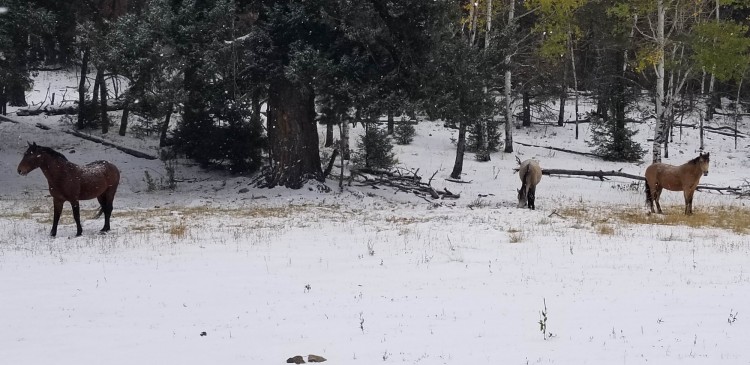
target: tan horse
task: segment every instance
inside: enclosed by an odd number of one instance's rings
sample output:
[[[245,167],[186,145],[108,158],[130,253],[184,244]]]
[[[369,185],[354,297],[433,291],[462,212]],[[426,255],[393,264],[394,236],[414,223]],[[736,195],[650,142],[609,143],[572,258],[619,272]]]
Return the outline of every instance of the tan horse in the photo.
[[[540,182],[542,175],[542,170],[537,160],[529,159],[522,162],[517,158],[520,165],[519,172],[519,176],[522,183],[521,189],[518,190],[518,207],[523,208],[528,206],[530,209],[535,210],[535,192],[537,184]]]
[[[105,222],[101,232],[110,231],[110,218],[113,208],[113,200],[119,184],[120,172],[114,165],[106,161],[95,161],[84,166],[80,166],[68,161],[64,155],[50,148],[30,143],[28,148],[18,166],[17,170],[20,175],[25,175],[39,167],[48,181],[50,195],[53,199],[53,224],[50,236],[56,236],[59,219],[65,202],[70,202],[73,211],[73,215],[77,228],[76,236],[81,236],[82,228],[80,221],[79,200],[98,199],[101,207],[100,214],[104,212]]]
[[[700,177],[708,175],[710,158],[708,153],[702,154],[684,164],[677,166],[661,163],[655,163],[647,167],[645,172],[646,186],[646,198],[647,204],[650,208],[650,213],[654,213],[654,202],[659,214],[663,214],[659,201],[662,189],[666,189],[672,191],[683,191],[685,202],[685,214],[690,216],[693,212],[692,207],[693,195],[699,183]]]

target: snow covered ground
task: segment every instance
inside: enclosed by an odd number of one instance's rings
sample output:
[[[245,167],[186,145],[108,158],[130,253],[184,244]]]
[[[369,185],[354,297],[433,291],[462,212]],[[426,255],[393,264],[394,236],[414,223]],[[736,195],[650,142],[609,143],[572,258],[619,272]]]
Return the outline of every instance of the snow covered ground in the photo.
[[[519,177],[513,173],[516,159],[537,158],[543,167],[643,173],[647,164],[612,163],[542,148],[517,146],[514,154],[493,153],[491,162],[481,163],[466,155],[464,185],[447,181],[455,157],[454,132],[431,120],[420,123],[413,144],[395,147],[402,167],[417,168],[425,179],[438,170],[432,185],[462,194],[459,200],[429,202],[404,193],[353,186],[323,194],[314,183],[300,190],[254,188],[249,178],[204,171],[184,160],[175,166],[178,183],[176,190],[149,191],[144,172],[156,180],[167,177],[164,162],[141,159],[61,132],[69,127],[57,117],[11,117],[19,123],[0,123],[0,364],[283,364],[290,356],[316,354],[332,363],[513,364],[749,364],[747,341],[750,336],[750,242],[743,229],[665,224],[665,216],[646,217],[643,189],[627,179],[598,180],[544,176],[537,192],[537,211],[515,208]],[[98,159],[109,159],[123,171],[109,235],[97,235],[103,221],[91,219],[97,207],[96,201],[82,202],[84,235],[78,239],[68,204],[65,208],[56,239],[49,237],[52,204],[43,175],[37,170],[23,178],[15,172],[28,140],[52,147],[80,165]],[[743,139],[735,151],[732,138],[709,133],[705,144],[712,157],[710,173],[701,184],[736,187],[750,180],[749,141]],[[582,139],[574,140],[573,125],[515,130],[515,141],[585,151],[588,125],[581,125]],[[694,204],[697,215],[712,216],[724,209],[744,217],[748,201],[712,192],[696,192]],[[64,73],[41,73],[28,101],[40,103],[50,89],[61,93],[76,82]],[[680,164],[698,155],[696,129],[683,129],[682,141],[675,137],[668,163]],[[156,139],[126,136],[91,134],[158,156]],[[682,215],[682,193],[665,192],[662,198],[668,218]],[[645,123],[636,138],[646,147],[652,132]],[[619,212],[643,216],[642,223],[628,223]],[[35,128],[37,122],[49,126],[50,130]]]

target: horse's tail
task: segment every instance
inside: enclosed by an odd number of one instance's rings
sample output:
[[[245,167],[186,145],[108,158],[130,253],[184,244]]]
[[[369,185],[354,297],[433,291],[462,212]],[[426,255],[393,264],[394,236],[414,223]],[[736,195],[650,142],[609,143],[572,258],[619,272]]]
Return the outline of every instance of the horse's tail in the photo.
[[[649,184],[647,179],[645,183],[646,202],[647,206],[651,207],[653,204],[653,197],[651,193],[650,185]]]
[[[96,219],[100,218],[103,213],[103,208],[100,207],[98,211],[94,216],[92,219]]]

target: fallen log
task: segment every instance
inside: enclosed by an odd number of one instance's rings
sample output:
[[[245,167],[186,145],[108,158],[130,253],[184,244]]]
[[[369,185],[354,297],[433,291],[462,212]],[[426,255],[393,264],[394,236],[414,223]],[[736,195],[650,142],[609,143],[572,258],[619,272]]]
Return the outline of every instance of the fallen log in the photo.
[[[44,113],[46,115],[63,115],[78,114],[78,105],[62,106],[55,106],[49,105],[42,108],[42,107],[18,109],[16,112],[16,116],[32,116]],[[124,106],[123,101],[119,99],[113,99],[108,101],[107,106],[107,111],[113,111],[122,110]],[[87,108],[92,108],[96,107],[90,102],[86,103]]]
[[[640,181],[646,181],[643,176],[626,173],[619,171],[605,171],[599,170],[597,171],[587,170],[545,169],[543,169],[541,174],[551,176],[555,175],[560,176],[585,176],[599,179],[601,181],[608,180],[607,177],[622,177]],[[741,188],[733,187],[729,186],[725,187],[720,187],[704,185],[698,185],[697,190],[716,191],[722,193],[741,194],[745,191]]]
[[[135,157],[142,158],[150,160],[155,160],[159,158],[136,150],[121,146],[115,144],[99,138],[88,135],[72,130],[62,130],[66,133],[74,136],[101,144],[110,147],[114,148],[126,153]]]
[[[514,143],[524,146],[531,147],[544,148],[556,151],[564,152],[574,154],[603,159],[603,156],[598,155],[593,153],[576,151],[562,148],[548,146],[544,146],[536,145],[525,143],[515,141]]]
[[[633,179],[641,181],[645,181],[645,178],[641,176],[622,172],[620,171],[601,171],[603,170],[595,171],[577,170],[555,169],[542,169],[542,174],[551,176],[552,175],[584,176],[599,178],[602,182],[608,177],[614,177],[612,176],[623,177]]]

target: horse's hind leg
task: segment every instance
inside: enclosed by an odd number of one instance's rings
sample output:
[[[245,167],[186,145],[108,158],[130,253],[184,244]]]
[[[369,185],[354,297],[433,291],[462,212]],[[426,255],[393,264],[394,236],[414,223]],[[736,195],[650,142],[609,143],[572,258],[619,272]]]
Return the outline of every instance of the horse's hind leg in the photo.
[[[102,227],[101,232],[106,232],[110,230],[110,222],[109,222],[112,210],[112,204],[107,202],[105,194],[101,194],[97,199],[101,207],[102,212],[104,213],[104,217],[105,221],[103,228]]]
[[[104,212],[105,222],[103,227],[100,232],[105,232],[110,231],[110,220],[111,214],[113,210],[114,189],[109,189],[103,194],[96,198],[100,204],[103,214]]]
[[[660,206],[660,201],[659,203],[661,192],[662,194],[662,187],[657,185],[654,190],[654,202],[656,205],[657,211],[659,214],[663,214],[663,212]]]
[[[651,214],[655,213],[654,208],[654,197],[652,191],[653,191],[650,185],[651,185],[647,180],[645,184],[646,201],[647,207],[651,209],[650,210],[649,214]]]
[[[73,216],[76,224],[77,230],[76,236],[81,236],[82,234],[82,227],[80,221],[80,210],[79,203],[76,199],[76,201],[70,201],[71,206],[73,211]]]
[[[535,210],[535,186],[532,185],[529,190],[527,194],[528,200],[528,205],[531,210]]]

